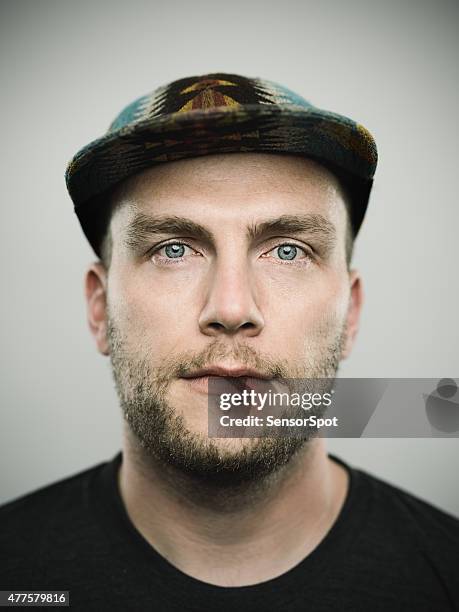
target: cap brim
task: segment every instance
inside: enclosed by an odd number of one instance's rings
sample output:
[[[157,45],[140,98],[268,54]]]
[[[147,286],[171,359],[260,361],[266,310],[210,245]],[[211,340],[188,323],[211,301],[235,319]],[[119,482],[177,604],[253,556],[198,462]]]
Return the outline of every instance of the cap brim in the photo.
[[[314,108],[307,110],[268,105],[262,107],[258,104],[220,109],[199,110],[183,113],[176,113],[146,120],[99,138],[77,153],[68,166],[66,173],[67,186],[83,229],[89,241],[98,255],[101,228],[104,222],[102,213],[104,194],[121,181],[156,164],[205,155],[221,153],[248,152],[285,153],[302,155],[316,159],[350,177],[360,194],[360,210],[355,210],[353,223],[359,227],[365,211],[377,162],[377,153],[374,139],[365,128],[340,115]]]

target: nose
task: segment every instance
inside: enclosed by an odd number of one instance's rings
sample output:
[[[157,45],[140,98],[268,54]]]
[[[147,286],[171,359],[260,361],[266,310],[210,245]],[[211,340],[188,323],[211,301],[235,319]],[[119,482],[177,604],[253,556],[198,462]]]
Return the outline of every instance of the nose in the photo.
[[[258,335],[264,327],[264,320],[261,312],[257,304],[254,283],[247,265],[242,262],[238,264],[233,262],[226,265],[221,264],[214,269],[210,282],[206,301],[199,318],[199,325],[201,332],[209,336],[232,335],[240,335],[246,337],[252,337]]]

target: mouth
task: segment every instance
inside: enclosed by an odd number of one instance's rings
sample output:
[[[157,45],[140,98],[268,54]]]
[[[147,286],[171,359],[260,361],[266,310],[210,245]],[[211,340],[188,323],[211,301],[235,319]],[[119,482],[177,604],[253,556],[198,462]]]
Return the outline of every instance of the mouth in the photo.
[[[253,390],[257,390],[267,381],[272,380],[271,377],[255,369],[242,366],[224,366],[216,365],[214,366],[198,369],[184,375],[180,378],[189,386],[196,391],[207,394],[217,395],[229,389],[240,391],[244,389]]]

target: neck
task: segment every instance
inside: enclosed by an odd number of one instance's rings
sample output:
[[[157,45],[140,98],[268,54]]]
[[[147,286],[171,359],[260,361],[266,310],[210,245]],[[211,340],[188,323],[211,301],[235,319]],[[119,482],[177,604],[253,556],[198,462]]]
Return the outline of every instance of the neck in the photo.
[[[259,483],[245,483],[236,487],[220,489],[203,484],[147,456],[131,433],[125,430],[123,460],[119,475],[120,492],[130,519],[141,534],[163,557],[183,572],[202,581],[221,586],[244,586],[269,580],[284,573],[296,565],[315,549],[334,523],[344,502],[347,490],[347,473],[343,468],[328,458],[322,438],[317,438],[307,443],[287,465]]]

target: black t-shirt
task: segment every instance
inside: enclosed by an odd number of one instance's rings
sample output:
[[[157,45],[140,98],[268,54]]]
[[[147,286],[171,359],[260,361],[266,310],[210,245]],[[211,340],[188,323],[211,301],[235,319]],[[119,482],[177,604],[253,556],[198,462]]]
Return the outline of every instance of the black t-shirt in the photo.
[[[350,477],[349,491],[337,520],[320,544],[299,564],[279,577],[249,587],[220,587],[199,581],[178,570],[162,557],[147,543],[129,520],[118,490],[117,474],[121,459],[121,452],[112,460],[23,497],[0,508],[0,590],[70,590],[70,607],[75,610],[98,612],[102,611],[235,612],[349,611],[356,612],[426,611],[437,612],[459,610],[459,520],[409,494],[331,456],[348,470]]]

